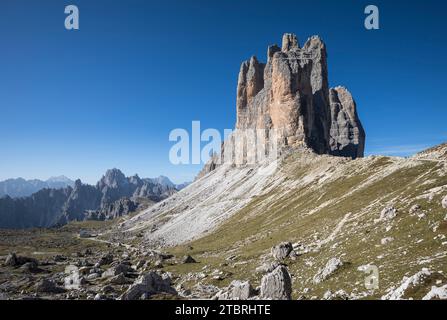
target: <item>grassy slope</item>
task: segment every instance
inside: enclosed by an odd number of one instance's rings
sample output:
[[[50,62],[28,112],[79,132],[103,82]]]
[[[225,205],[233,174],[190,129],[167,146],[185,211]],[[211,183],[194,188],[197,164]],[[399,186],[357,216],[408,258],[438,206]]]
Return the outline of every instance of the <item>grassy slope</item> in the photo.
[[[209,277],[202,281],[225,287],[232,279],[251,280],[255,285],[259,284],[261,276],[254,271],[268,255],[271,247],[283,241],[297,242],[308,245],[328,237],[347,213],[351,213],[350,219],[345,223],[334,239],[323,245],[319,251],[303,255],[294,261],[288,261],[289,269],[293,276],[294,297],[301,295],[304,288],[311,288],[305,296],[322,296],[326,290],[365,291],[363,283],[365,274],[357,270],[358,266],[370,263],[378,266],[380,274],[380,289],[370,293],[372,297],[381,297],[390,286],[398,284],[404,275],[412,275],[426,266],[435,271],[447,272],[447,258],[443,255],[447,249],[443,239],[433,237],[447,234],[447,227],[443,219],[446,213],[441,207],[441,194],[435,194],[432,200],[415,198],[434,188],[447,185],[444,163],[433,161],[419,161],[412,165],[405,165],[406,161],[383,157],[363,159],[349,162],[336,161],[332,163],[325,157],[303,164],[296,154],[286,159],[281,171],[292,181],[303,179],[309,171],[321,168],[334,178],[326,180],[323,175],[306,184],[297,184],[293,187],[288,186],[253,199],[249,205],[228,220],[212,233],[202,238],[170,250],[177,255],[190,254],[197,258],[198,264],[169,266],[164,269],[178,273],[198,272],[206,265],[208,270],[219,269],[231,275],[221,282]],[[340,257],[345,263],[344,267],[330,278],[319,285],[314,285],[311,280],[321,267],[332,257]],[[400,212],[392,222],[375,222],[386,204],[393,204]],[[409,214],[409,208],[416,203],[421,206],[427,217],[422,219]],[[437,254],[441,256],[425,264],[417,264],[419,257],[431,257]],[[386,245],[381,245],[381,238],[394,237],[394,241]],[[234,254],[237,258],[229,263],[226,259]],[[373,178],[388,170],[377,181]],[[433,228],[437,223],[439,228],[434,233]],[[392,226],[387,232],[386,226]],[[396,161],[403,163],[396,166]]]
[[[57,254],[66,255],[70,255],[74,253],[81,252],[88,248],[105,248],[108,246],[103,243],[93,242],[87,239],[82,239],[78,237],[79,232],[82,228],[89,230],[93,233],[98,232],[103,232],[116,222],[113,221],[87,221],[83,222],[72,222],[61,228],[46,229],[6,230],[0,230],[0,256],[5,256],[12,251],[18,254],[37,258],[41,260],[51,257]]]

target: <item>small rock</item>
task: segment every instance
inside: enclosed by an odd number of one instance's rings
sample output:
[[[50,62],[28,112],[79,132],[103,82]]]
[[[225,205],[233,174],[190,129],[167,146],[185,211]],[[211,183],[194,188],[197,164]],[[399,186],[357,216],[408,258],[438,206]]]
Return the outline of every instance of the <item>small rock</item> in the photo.
[[[196,263],[196,260],[189,255],[185,256],[184,256],[182,260],[182,262],[183,264]]]
[[[161,260],[157,260],[154,264],[154,267],[157,268],[163,268],[163,264]]]
[[[125,277],[125,275],[121,273],[122,274],[117,275],[110,279],[110,283],[116,285],[124,285],[133,283],[133,281]]]
[[[381,244],[384,245],[388,244],[388,243],[393,241],[395,239],[392,237],[387,237],[382,239],[381,240]]]
[[[415,204],[410,208],[409,212],[410,214],[414,214],[420,211],[421,210],[421,206],[417,204]]]
[[[339,290],[334,293],[332,292],[333,291],[327,290],[323,297],[324,300],[347,300],[349,299],[349,295],[343,290]]]
[[[320,269],[318,273],[314,276],[313,281],[316,284],[318,284],[330,277],[332,274],[342,266],[343,266],[343,262],[340,259],[336,258],[331,258],[327,263],[323,269]]]
[[[32,272],[30,273],[38,272],[39,270],[37,263],[33,262],[28,262],[24,264],[19,268],[26,272]]]
[[[94,272],[90,272],[92,269],[92,271],[94,270],[89,267],[82,267],[78,269],[79,274],[86,275],[91,273],[95,273]]]
[[[95,295],[94,300],[107,300],[107,297],[104,295],[99,293]]]
[[[139,277],[129,288],[121,297],[122,300],[135,300],[139,299],[144,295],[149,295],[161,293],[166,293],[176,295],[177,291],[171,286],[171,282],[169,278],[163,279],[161,276],[154,272],[150,272],[146,274]]]
[[[397,216],[398,210],[395,208],[391,206],[385,208],[381,211],[380,218],[377,220],[382,221],[389,221],[393,219]]]
[[[447,209],[447,196],[445,196],[442,201],[442,207],[445,209]]]
[[[45,293],[54,293],[56,294],[65,292],[65,289],[57,286],[54,281],[47,279],[42,279],[36,286],[36,290],[39,294],[40,292]]]
[[[108,265],[112,263],[114,258],[112,254],[110,253],[107,254],[102,256],[98,262],[99,266]]]
[[[217,293],[213,300],[246,300],[254,295],[255,291],[251,285],[248,281],[243,282],[238,280],[233,280],[228,287]]]
[[[84,267],[90,267],[94,265],[87,259],[79,259],[76,263],[76,264],[79,268]]]
[[[111,285],[107,285],[103,287],[101,291],[105,294],[109,294],[115,292],[115,290]]]
[[[102,275],[102,278],[115,276],[121,274],[125,274],[135,271],[127,264],[121,263],[117,265],[106,270]]]
[[[88,280],[94,280],[101,277],[101,274],[97,273],[93,273],[86,276],[87,281]]]
[[[79,235],[80,238],[88,238],[92,237],[92,233],[91,235],[90,231],[86,230],[80,230]]]

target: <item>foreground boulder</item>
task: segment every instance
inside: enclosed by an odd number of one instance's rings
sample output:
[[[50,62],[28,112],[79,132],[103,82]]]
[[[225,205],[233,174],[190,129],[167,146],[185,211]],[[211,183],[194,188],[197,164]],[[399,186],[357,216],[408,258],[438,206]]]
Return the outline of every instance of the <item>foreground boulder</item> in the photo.
[[[271,249],[271,253],[274,258],[279,261],[281,261],[287,258],[293,250],[293,247],[291,242],[283,242],[276,246],[275,246]]]
[[[274,270],[270,273],[264,276],[263,277],[261,283],[261,299],[276,300],[290,300],[292,291],[292,283],[290,275],[286,267],[281,265]]]
[[[175,295],[178,293],[171,285],[171,281],[169,277],[163,277],[158,274],[154,272],[150,272],[146,274],[139,277],[129,288],[121,297],[122,300],[137,300],[154,294],[165,293]]]
[[[440,287],[432,286],[431,290],[421,299],[423,300],[447,300],[447,285],[445,285]]]
[[[41,271],[41,269],[39,269],[37,263],[33,261],[34,262],[28,262],[19,267],[21,268],[20,269],[26,272],[36,273]]]
[[[36,292],[41,293],[54,293],[52,294],[64,293],[66,290],[63,288],[57,286],[53,280],[46,279],[42,279],[36,286]]]
[[[216,294],[214,299],[221,300],[247,300],[255,294],[255,291],[251,285],[248,281],[244,282],[237,280],[231,282],[231,284],[225,289]]]
[[[22,256],[18,256],[14,253],[10,253],[5,260],[5,265],[14,267],[18,267],[23,265],[27,263],[31,263],[37,267],[38,263],[37,259]]]

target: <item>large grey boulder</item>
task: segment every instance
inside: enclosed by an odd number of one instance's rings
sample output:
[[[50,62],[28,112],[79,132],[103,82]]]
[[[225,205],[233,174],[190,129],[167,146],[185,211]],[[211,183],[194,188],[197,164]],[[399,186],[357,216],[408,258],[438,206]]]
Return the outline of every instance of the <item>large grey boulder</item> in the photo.
[[[37,268],[38,263],[37,259],[27,257],[23,256],[19,256],[14,253],[9,253],[5,260],[5,265],[15,267],[19,267],[27,263],[31,263],[35,265]]]
[[[42,279],[36,286],[36,292],[41,293],[51,293],[55,294],[62,293],[66,291],[64,288],[58,287],[54,281],[49,279]]]
[[[35,262],[27,262],[21,266],[20,269],[26,272],[32,272],[30,273],[40,272],[41,270],[40,268],[39,270],[37,263]]]
[[[158,274],[154,272],[150,272],[146,274],[139,277],[129,288],[121,297],[122,300],[136,300],[140,299],[143,295],[148,296],[155,294],[164,293],[175,295],[177,294],[176,290],[171,286],[171,281],[169,277],[163,277]]]
[[[292,281],[289,273],[286,267],[280,264],[275,270],[268,274],[264,276],[261,281],[261,299],[276,300],[290,300],[292,291]]]
[[[293,247],[291,242],[283,242],[276,246],[275,246],[271,249],[271,253],[274,258],[279,261],[281,261],[287,258],[293,250]]]
[[[251,285],[248,280],[244,282],[237,280],[233,280],[229,286],[218,293],[216,295],[214,298],[218,300],[247,300],[255,294],[255,291]]]

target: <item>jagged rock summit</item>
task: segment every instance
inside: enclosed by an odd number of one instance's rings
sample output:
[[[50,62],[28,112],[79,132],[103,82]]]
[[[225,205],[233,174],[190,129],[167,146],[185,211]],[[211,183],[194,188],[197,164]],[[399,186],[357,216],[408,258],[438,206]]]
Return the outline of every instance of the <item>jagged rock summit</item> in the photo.
[[[72,185],[62,189],[43,189],[27,197],[13,199],[8,196],[0,198],[0,228],[9,228],[51,227],[57,225],[63,225],[72,221],[95,220],[107,220],[116,218],[147,207],[156,202],[164,200],[181,189],[185,185],[175,185],[166,177],[161,176],[157,178],[141,178],[136,175],[127,178],[119,169],[112,169],[107,171],[95,186],[82,183],[78,178]],[[63,178],[54,178],[60,180]]]
[[[329,88],[328,83],[327,53],[325,43],[317,36],[313,36],[301,47],[295,34],[284,34],[281,48],[276,45],[269,46],[267,52],[267,63],[261,63],[254,56],[249,60],[242,63],[239,74],[237,90],[237,119],[236,130],[253,129],[277,129],[279,146],[307,146],[319,154],[328,154],[352,158],[363,157],[365,140],[365,133],[357,113],[355,101],[349,91],[343,87]]]

